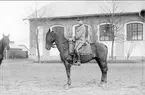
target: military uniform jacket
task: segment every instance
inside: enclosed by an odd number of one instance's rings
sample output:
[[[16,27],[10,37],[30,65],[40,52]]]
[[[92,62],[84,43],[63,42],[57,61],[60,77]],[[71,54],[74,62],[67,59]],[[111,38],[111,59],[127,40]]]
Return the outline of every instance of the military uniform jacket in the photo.
[[[87,41],[85,41],[85,37],[86,29],[84,25],[81,25],[77,27],[75,34],[76,41],[75,45],[75,49],[78,50],[83,46],[81,45],[85,45],[83,44]]]

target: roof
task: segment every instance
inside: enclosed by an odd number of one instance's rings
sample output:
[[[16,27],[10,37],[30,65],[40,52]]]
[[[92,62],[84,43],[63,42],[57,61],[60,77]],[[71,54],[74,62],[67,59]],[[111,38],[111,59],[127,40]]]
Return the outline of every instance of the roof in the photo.
[[[13,49],[22,49],[20,47],[13,42],[10,42],[10,48]]]
[[[15,41],[10,41],[10,48],[13,49],[18,49],[24,51],[29,51],[29,49],[24,45],[17,45],[13,42]]]
[[[31,51],[24,45],[19,45],[20,48],[24,51]]]
[[[56,2],[51,2],[51,3],[45,6],[44,6],[37,11],[37,17],[40,18],[56,18],[67,17],[65,18],[80,16],[89,16],[87,15],[91,16],[96,14],[99,15],[104,15],[109,13],[108,9],[110,9],[112,3],[110,3],[103,1],[54,1]],[[118,7],[118,11],[117,9],[116,13],[122,11],[120,12],[127,13],[138,13],[142,10],[140,9],[145,9],[145,1],[116,1],[115,5]],[[36,18],[36,12],[32,13],[29,17],[28,15],[28,19],[31,19]]]

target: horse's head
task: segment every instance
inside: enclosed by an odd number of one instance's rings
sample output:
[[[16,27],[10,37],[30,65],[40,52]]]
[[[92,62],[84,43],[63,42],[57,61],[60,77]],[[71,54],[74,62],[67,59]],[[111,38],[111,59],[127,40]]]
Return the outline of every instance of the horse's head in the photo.
[[[10,42],[9,37],[11,35],[6,36],[3,34],[2,42],[5,48],[8,50],[10,49],[9,42]]]
[[[50,48],[53,47],[53,44],[55,40],[53,36],[53,30],[52,32],[49,28],[49,30],[46,34],[46,41],[45,48],[48,50],[52,49]]]

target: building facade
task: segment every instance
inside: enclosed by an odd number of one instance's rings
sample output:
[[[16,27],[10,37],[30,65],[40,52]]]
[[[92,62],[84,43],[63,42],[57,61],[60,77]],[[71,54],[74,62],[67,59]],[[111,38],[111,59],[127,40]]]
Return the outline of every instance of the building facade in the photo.
[[[24,59],[28,58],[28,52],[30,51],[28,51],[26,46],[24,45],[20,45],[20,46],[15,44],[14,41],[10,41],[10,45],[9,43],[10,47],[10,49],[8,50],[5,49],[4,52],[4,58],[7,59]],[[22,48],[22,46],[23,46],[23,47]]]
[[[49,51],[45,49],[45,38],[47,31],[48,33],[49,28],[58,32],[63,30],[67,39],[71,37],[73,31],[75,31],[75,28],[77,24],[76,22],[77,18],[82,18],[86,27],[87,31],[88,31],[92,41],[97,41],[106,45],[107,45],[108,49],[109,49],[108,58],[111,56],[112,36],[110,36],[112,31],[115,31],[111,28],[114,27],[113,29],[117,29],[113,26],[118,26],[117,28],[119,28],[117,32],[118,33],[115,33],[116,36],[114,40],[114,53],[113,55],[117,58],[125,58],[128,56],[133,57],[131,58],[136,58],[140,57],[145,56],[145,21],[139,14],[141,10],[137,12],[132,12],[114,13],[113,15],[115,19],[116,21],[120,21],[114,25],[110,22],[112,15],[113,14],[108,13],[90,14],[68,15],[70,16],[59,16],[36,18],[31,18],[29,19],[30,27],[30,54],[32,59],[36,59],[37,54],[35,37],[36,33],[36,29],[38,26],[39,32],[39,44],[41,60],[54,60],[59,59],[59,53],[57,49],[58,48],[53,48]]]

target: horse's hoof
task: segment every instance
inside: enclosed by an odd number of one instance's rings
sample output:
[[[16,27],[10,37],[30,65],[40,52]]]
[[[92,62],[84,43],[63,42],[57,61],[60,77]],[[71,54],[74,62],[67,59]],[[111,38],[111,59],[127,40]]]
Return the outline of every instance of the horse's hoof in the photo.
[[[106,90],[107,90],[107,86],[106,82],[101,82],[99,86],[103,89]]]
[[[102,84],[106,84],[108,82],[104,81],[102,82],[100,83]]]
[[[67,90],[70,88],[70,85],[64,85],[64,89]]]

